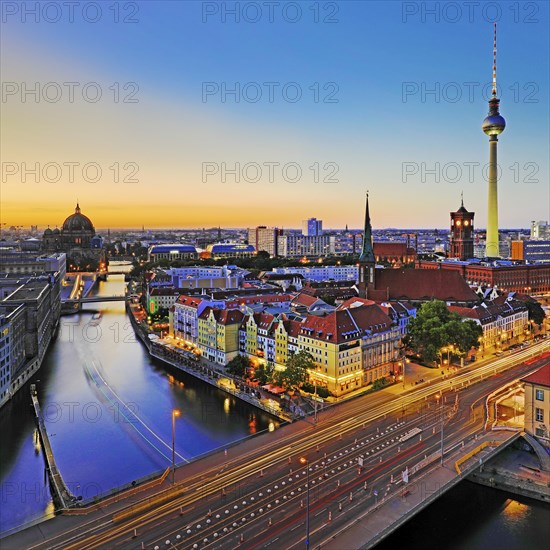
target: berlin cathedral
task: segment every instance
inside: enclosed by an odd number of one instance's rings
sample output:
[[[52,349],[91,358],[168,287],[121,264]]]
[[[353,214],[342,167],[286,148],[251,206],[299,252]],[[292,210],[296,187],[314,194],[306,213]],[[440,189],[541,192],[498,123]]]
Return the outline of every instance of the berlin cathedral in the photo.
[[[103,242],[102,237],[96,234],[92,221],[82,213],[78,202],[76,205],[75,212],[66,218],[61,229],[56,228],[52,230],[48,227],[44,232],[42,239],[42,247],[45,252],[65,252],[70,260],[75,263],[82,263],[88,260],[100,262],[104,257]]]

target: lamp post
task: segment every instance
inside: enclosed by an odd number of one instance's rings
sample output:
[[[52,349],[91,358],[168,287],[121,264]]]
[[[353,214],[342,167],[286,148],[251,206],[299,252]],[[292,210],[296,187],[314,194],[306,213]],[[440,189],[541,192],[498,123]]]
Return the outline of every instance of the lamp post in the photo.
[[[309,522],[310,500],[310,493],[309,470],[309,460],[304,456],[299,459],[300,464],[305,465],[306,467],[307,496],[306,497],[306,537],[305,541],[306,549],[309,549]]]
[[[172,412],[172,484],[176,483],[175,482],[175,419],[181,415],[181,411],[177,409],[173,409]]]

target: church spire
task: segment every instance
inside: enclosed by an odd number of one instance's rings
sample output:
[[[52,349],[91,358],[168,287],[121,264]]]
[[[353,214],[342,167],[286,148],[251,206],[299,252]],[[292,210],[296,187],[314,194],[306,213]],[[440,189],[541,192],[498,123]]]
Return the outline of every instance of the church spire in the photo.
[[[365,221],[363,235],[363,241],[361,254],[359,258],[359,263],[375,263],[375,259],[374,255],[373,246],[372,229],[370,217],[369,206],[369,196],[367,190],[366,199],[366,204]]]

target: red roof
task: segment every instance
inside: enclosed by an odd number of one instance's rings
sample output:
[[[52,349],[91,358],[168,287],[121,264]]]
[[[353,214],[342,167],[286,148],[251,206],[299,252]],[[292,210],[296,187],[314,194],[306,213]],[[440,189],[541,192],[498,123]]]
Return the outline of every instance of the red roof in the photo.
[[[407,255],[407,248],[406,243],[400,242],[373,242],[373,251],[376,256],[403,256]]]
[[[337,309],[346,309],[352,307],[358,307],[364,305],[372,305],[375,303],[373,300],[356,297],[354,297],[347,300],[340,305]]]
[[[550,387],[550,361],[544,365],[544,366],[525,378],[521,379],[521,381],[535,385],[541,386]]]
[[[202,299],[190,296],[185,295],[181,295],[177,301],[177,304],[185,305],[186,306],[196,308],[201,304],[202,300]]]
[[[479,297],[469,286],[458,272],[440,269],[435,270],[425,269],[377,269],[375,279],[377,291],[389,289],[389,299],[394,300],[406,299],[411,300],[423,300],[438,299],[444,301],[469,302],[473,303],[479,301]]]
[[[303,293],[298,294],[294,299],[293,297],[292,304],[295,305],[302,305],[306,307],[310,307],[319,301],[319,298],[312,296],[302,292]]]
[[[327,341],[334,343],[339,343],[363,337],[368,331],[375,333],[386,331],[391,327],[392,321],[377,304],[373,304],[352,308],[336,310],[323,317],[313,316],[308,316],[302,324],[302,335],[320,340]]]
[[[198,317],[202,319],[207,319],[212,311],[217,323],[222,325],[235,324],[240,324],[244,316],[244,315],[240,310],[236,309],[229,310],[225,309],[218,309],[212,308],[208,305]]]

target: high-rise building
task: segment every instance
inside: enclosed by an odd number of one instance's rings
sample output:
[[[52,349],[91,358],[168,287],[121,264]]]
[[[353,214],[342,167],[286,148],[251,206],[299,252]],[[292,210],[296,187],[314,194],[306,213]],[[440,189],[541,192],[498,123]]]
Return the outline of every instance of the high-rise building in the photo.
[[[297,234],[286,234],[278,237],[278,251],[277,255],[284,257],[321,257],[335,254],[335,237],[327,235],[313,236],[308,236]]]
[[[474,257],[474,229],[473,224],[475,212],[468,212],[464,205],[462,200],[460,208],[455,212],[450,212],[451,220],[451,245],[450,256],[462,260],[470,259]]]
[[[323,233],[322,224],[322,220],[318,220],[315,218],[310,218],[302,222],[302,234],[305,236],[321,236]]]
[[[550,224],[546,221],[531,221],[531,231],[530,238],[533,240],[543,240],[550,239]]]
[[[276,256],[278,253],[278,240],[280,235],[282,235],[282,230],[275,227],[257,226],[257,227],[248,229],[248,243],[253,246],[257,252],[263,251],[267,252],[272,256]]]
[[[486,245],[486,257],[499,257],[498,213],[498,193],[497,182],[498,176],[497,153],[498,135],[504,131],[506,125],[505,120],[499,113],[499,105],[500,101],[497,97],[496,72],[496,56],[497,52],[496,41],[496,23],[494,23],[493,73],[492,92],[492,96],[489,102],[489,112],[482,125],[483,132],[489,136],[489,144],[490,148],[489,157],[488,190],[488,211]]]

